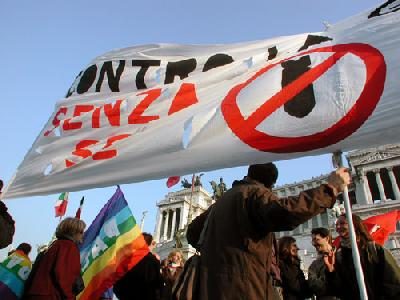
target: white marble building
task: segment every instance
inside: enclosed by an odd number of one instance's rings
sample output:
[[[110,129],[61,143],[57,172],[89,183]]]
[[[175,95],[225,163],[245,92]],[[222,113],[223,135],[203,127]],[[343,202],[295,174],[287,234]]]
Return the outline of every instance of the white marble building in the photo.
[[[352,184],[349,189],[349,194],[352,205],[353,212],[364,218],[400,208],[400,194],[399,190],[400,174],[400,145],[388,145],[383,147],[350,152],[347,156],[348,161],[352,171]],[[174,231],[182,230],[188,222],[191,189],[184,189],[177,192],[169,194],[157,204],[158,208],[155,237],[159,244],[156,251],[163,259],[176,245]],[[336,211],[328,210],[327,212],[317,216],[299,226],[293,231],[276,233],[278,238],[286,235],[290,235],[296,238],[298,244],[301,249],[300,253],[306,266],[315,258],[315,251],[311,244],[311,229],[317,227],[325,227],[330,229],[335,236]],[[302,191],[315,187],[326,182],[328,174],[301,181],[276,187],[274,191],[279,197],[293,196],[297,195]],[[207,208],[213,202],[210,194],[204,189],[200,187],[195,187],[193,195],[193,219]],[[400,227],[398,232],[394,233],[385,246],[392,250],[398,259],[400,258]],[[181,237],[182,249],[186,258],[195,251],[185,241],[184,237]],[[339,196],[339,201],[343,200]]]
[[[188,188],[175,192],[168,193],[162,200],[157,203],[158,210],[157,214],[156,227],[154,237],[158,244],[155,250],[160,256],[162,258],[167,257],[170,251],[175,248],[177,243],[182,243],[180,249],[183,253],[185,258],[190,257],[195,251],[185,240],[184,235],[182,236],[186,223],[187,224],[207,209],[212,204],[213,200],[207,190],[200,186],[197,186],[192,190]],[[190,200],[192,197],[192,208],[190,208]],[[176,239],[176,233],[178,233],[178,242]]]

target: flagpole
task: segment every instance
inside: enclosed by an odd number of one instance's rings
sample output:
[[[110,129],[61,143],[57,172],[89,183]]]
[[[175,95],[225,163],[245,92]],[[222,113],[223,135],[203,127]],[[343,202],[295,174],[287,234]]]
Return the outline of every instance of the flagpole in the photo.
[[[352,255],[360,294],[360,298],[364,300],[368,300],[368,297],[364,279],[364,276],[361,264],[359,251],[356,240],[356,236],[353,222],[352,217],[352,213],[348,191],[348,187],[346,185],[343,190],[343,196],[346,216],[349,228],[350,238],[352,250]],[[338,151],[333,154],[333,161],[337,166],[334,167],[343,167],[342,152]]]
[[[146,215],[148,212],[149,211],[144,211],[143,210],[142,215],[140,226],[141,231],[143,231],[144,224],[144,220]]]
[[[193,204],[192,202],[194,189],[195,174],[193,174],[192,177],[192,181],[191,192],[189,206],[188,218],[187,225],[189,225],[190,224],[192,220],[192,216]]]

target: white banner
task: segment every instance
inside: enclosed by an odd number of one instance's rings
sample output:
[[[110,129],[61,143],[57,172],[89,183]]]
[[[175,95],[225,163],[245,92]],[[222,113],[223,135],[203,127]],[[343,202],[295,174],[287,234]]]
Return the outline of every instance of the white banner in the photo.
[[[154,44],[112,51],[97,58],[79,74],[63,99],[57,103],[54,112],[23,161],[6,193],[5,198],[56,193],[141,181],[216,169],[332,152],[338,150],[344,151],[390,143],[399,142],[400,115],[400,0],[391,0],[372,10],[330,27],[324,32],[292,36],[239,44],[195,46],[189,45]]]

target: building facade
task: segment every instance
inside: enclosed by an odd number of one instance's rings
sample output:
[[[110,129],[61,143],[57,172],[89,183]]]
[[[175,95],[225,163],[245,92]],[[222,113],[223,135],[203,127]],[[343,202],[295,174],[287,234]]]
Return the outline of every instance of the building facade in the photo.
[[[168,193],[162,200],[157,203],[158,211],[157,210],[156,229],[154,235],[155,239],[158,243],[155,251],[159,254],[162,259],[167,257],[170,252],[175,248],[179,248],[186,259],[192,255],[195,251],[187,242],[185,238],[185,226],[209,207],[214,202],[208,191],[201,186],[195,186],[193,189],[189,188],[185,188],[179,191]]]

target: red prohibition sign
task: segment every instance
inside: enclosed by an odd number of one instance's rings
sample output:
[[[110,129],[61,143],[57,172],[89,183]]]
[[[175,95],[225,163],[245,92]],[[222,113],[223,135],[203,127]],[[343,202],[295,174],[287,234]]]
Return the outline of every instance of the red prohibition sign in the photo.
[[[245,82],[237,85],[231,89],[221,104],[222,112],[227,124],[235,135],[245,143],[251,147],[265,152],[282,153],[303,152],[325,147],[343,140],[357,130],[373,112],[383,92],[386,75],[386,65],[383,55],[375,48],[366,44],[354,43],[352,44],[342,44],[318,48],[304,52],[263,68]],[[352,54],[357,56],[364,62],[366,70],[366,83],[359,97],[347,114],[336,123],[327,129],[310,135],[295,137],[282,137],[269,135],[256,129],[259,124],[273,113],[320,77],[346,54]],[[247,118],[242,115],[237,104],[237,95],[245,88],[251,85],[253,81],[274,67],[286,61],[312,53],[322,53],[325,52],[333,53],[330,57],[306,72],[285,87],[269,99]]]

